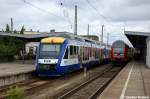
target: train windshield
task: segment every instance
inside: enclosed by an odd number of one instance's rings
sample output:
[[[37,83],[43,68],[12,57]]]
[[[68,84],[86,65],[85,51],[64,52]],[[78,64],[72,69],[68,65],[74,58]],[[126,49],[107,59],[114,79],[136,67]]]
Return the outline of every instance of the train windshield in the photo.
[[[58,57],[60,49],[60,44],[41,44],[40,51],[40,58],[43,59],[48,59],[46,58],[53,59],[58,59]]]
[[[122,54],[123,54],[123,48],[114,48],[114,53],[119,54],[117,53]]]

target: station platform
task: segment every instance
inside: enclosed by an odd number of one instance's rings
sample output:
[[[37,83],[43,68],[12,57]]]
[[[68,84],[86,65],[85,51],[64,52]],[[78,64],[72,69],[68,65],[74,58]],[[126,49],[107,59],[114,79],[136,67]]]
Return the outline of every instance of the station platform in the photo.
[[[98,98],[99,99],[150,99],[150,69],[149,69],[141,62],[137,62],[136,61],[128,63],[112,81],[101,94]]]
[[[29,79],[32,75],[32,74],[35,70],[34,62],[25,62],[24,64],[21,62],[11,62],[7,63],[0,63],[0,86],[2,86],[12,84],[20,81]]]

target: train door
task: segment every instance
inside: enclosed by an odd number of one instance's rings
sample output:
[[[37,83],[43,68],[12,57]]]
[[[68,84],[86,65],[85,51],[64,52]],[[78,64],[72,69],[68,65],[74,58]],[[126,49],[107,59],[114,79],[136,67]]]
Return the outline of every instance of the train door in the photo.
[[[101,51],[101,47],[99,50],[99,63],[101,63],[102,59]]]
[[[102,47],[100,50],[100,63],[102,63],[103,58]]]
[[[78,57],[79,60],[80,68],[83,68],[83,64],[82,66],[83,62],[83,47],[81,45],[79,48],[79,59]]]
[[[99,57],[98,54],[99,56],[99,51],[97,47],[96,49],[96,53],[95,51],[96,59],[97,60],[99,61]]]
[[[88,49],[88,62],[90,62],[91,50],[89,46]]]

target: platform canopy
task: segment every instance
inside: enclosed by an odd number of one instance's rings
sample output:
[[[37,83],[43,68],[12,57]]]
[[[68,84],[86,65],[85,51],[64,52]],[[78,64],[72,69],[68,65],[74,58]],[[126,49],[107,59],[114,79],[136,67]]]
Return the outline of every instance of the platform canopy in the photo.
[[[0,36],[6,36],[19,38],[26,39],[32,39],[43,38],[57,35],[66,35],[70,33],[66,32],[59,32],[51,33],[41,32],[37,34],[24,34],[12,33],[0,32]],[[71,33],[70,34],[71,36]]]
[[[140,56],[137,57],[142,57],[145,61],[146,51],[146,40],[149,36],[150,38],[150,33],[146,32],[141,32],[129,31],[125,31],[124,33],[127,37],[135,49],[136,49],[140,51]]]
[[[44,32],[40,32],[37,34],[24,34],[12,33],[0,32],[0,37],[12,37],[19,38],[25,40],[33,40],[34,41],[36,39],[40,39],[48,37],[62,37],[71,39],[75,40],[74,39],[81,41],[85,41],[83,40],[94,42],[96,41],[91,38],[85,38],[89,36],[85,35],[74,35],[73,33],[65,32],[49,32],[51,33]],[[92,37],[96,37],[98,36],[92,35]]]
[[[150,36],[150,33],[146,32],[140,32],[130,31],[126,31],[124,32],[127,37],[134,47],[135,48],[140,48],[145,46],[146,44],[146,38]]]

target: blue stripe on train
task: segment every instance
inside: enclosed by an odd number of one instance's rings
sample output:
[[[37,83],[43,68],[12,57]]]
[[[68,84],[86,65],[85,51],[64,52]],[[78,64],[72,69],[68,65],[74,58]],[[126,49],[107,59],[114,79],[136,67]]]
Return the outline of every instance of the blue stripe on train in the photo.
[[[72,64],[74,65],[61,66],[57,66],[55,70],[56,71],[45,71],[47,70],[43,71],[39,71],[39,69],[37,72],[38,76],[44,77],[45,75],[45,77],[48,76],[59,76],[67,74],[71,72],[76,71],[80,69],[80,64]],[[88,67],[91,65],[97,64],[100,62],[96,61],[91,61],[89,65],[89,62],[88,62],[82,65]]]
[[[62,66],[57,66],[55,70],[56,71],[45,71],[47,70],[43,71],[38,70],[37,73],[38,75],[43,77],[46,76],[59,76],[67,74],[71,72],[76,71],[80,69],[80,64],[72,64],[74,65]],[[89,67],[89,63],[85,63],[85,64],[82,65],[88,67]],[[92,63],[94,64],[95,62],[95,64],[99,62],[94,61],[96,62],[93,61]]]
[[[47,70],[43,71],[37,71],[37,74],[40,76],[60,76],[71,72],[76,71],[80,69],[80,65],[78,64],[72,64],[74,65],[62,66],[57,66],[55,70],[53,71],[45,71]]]

